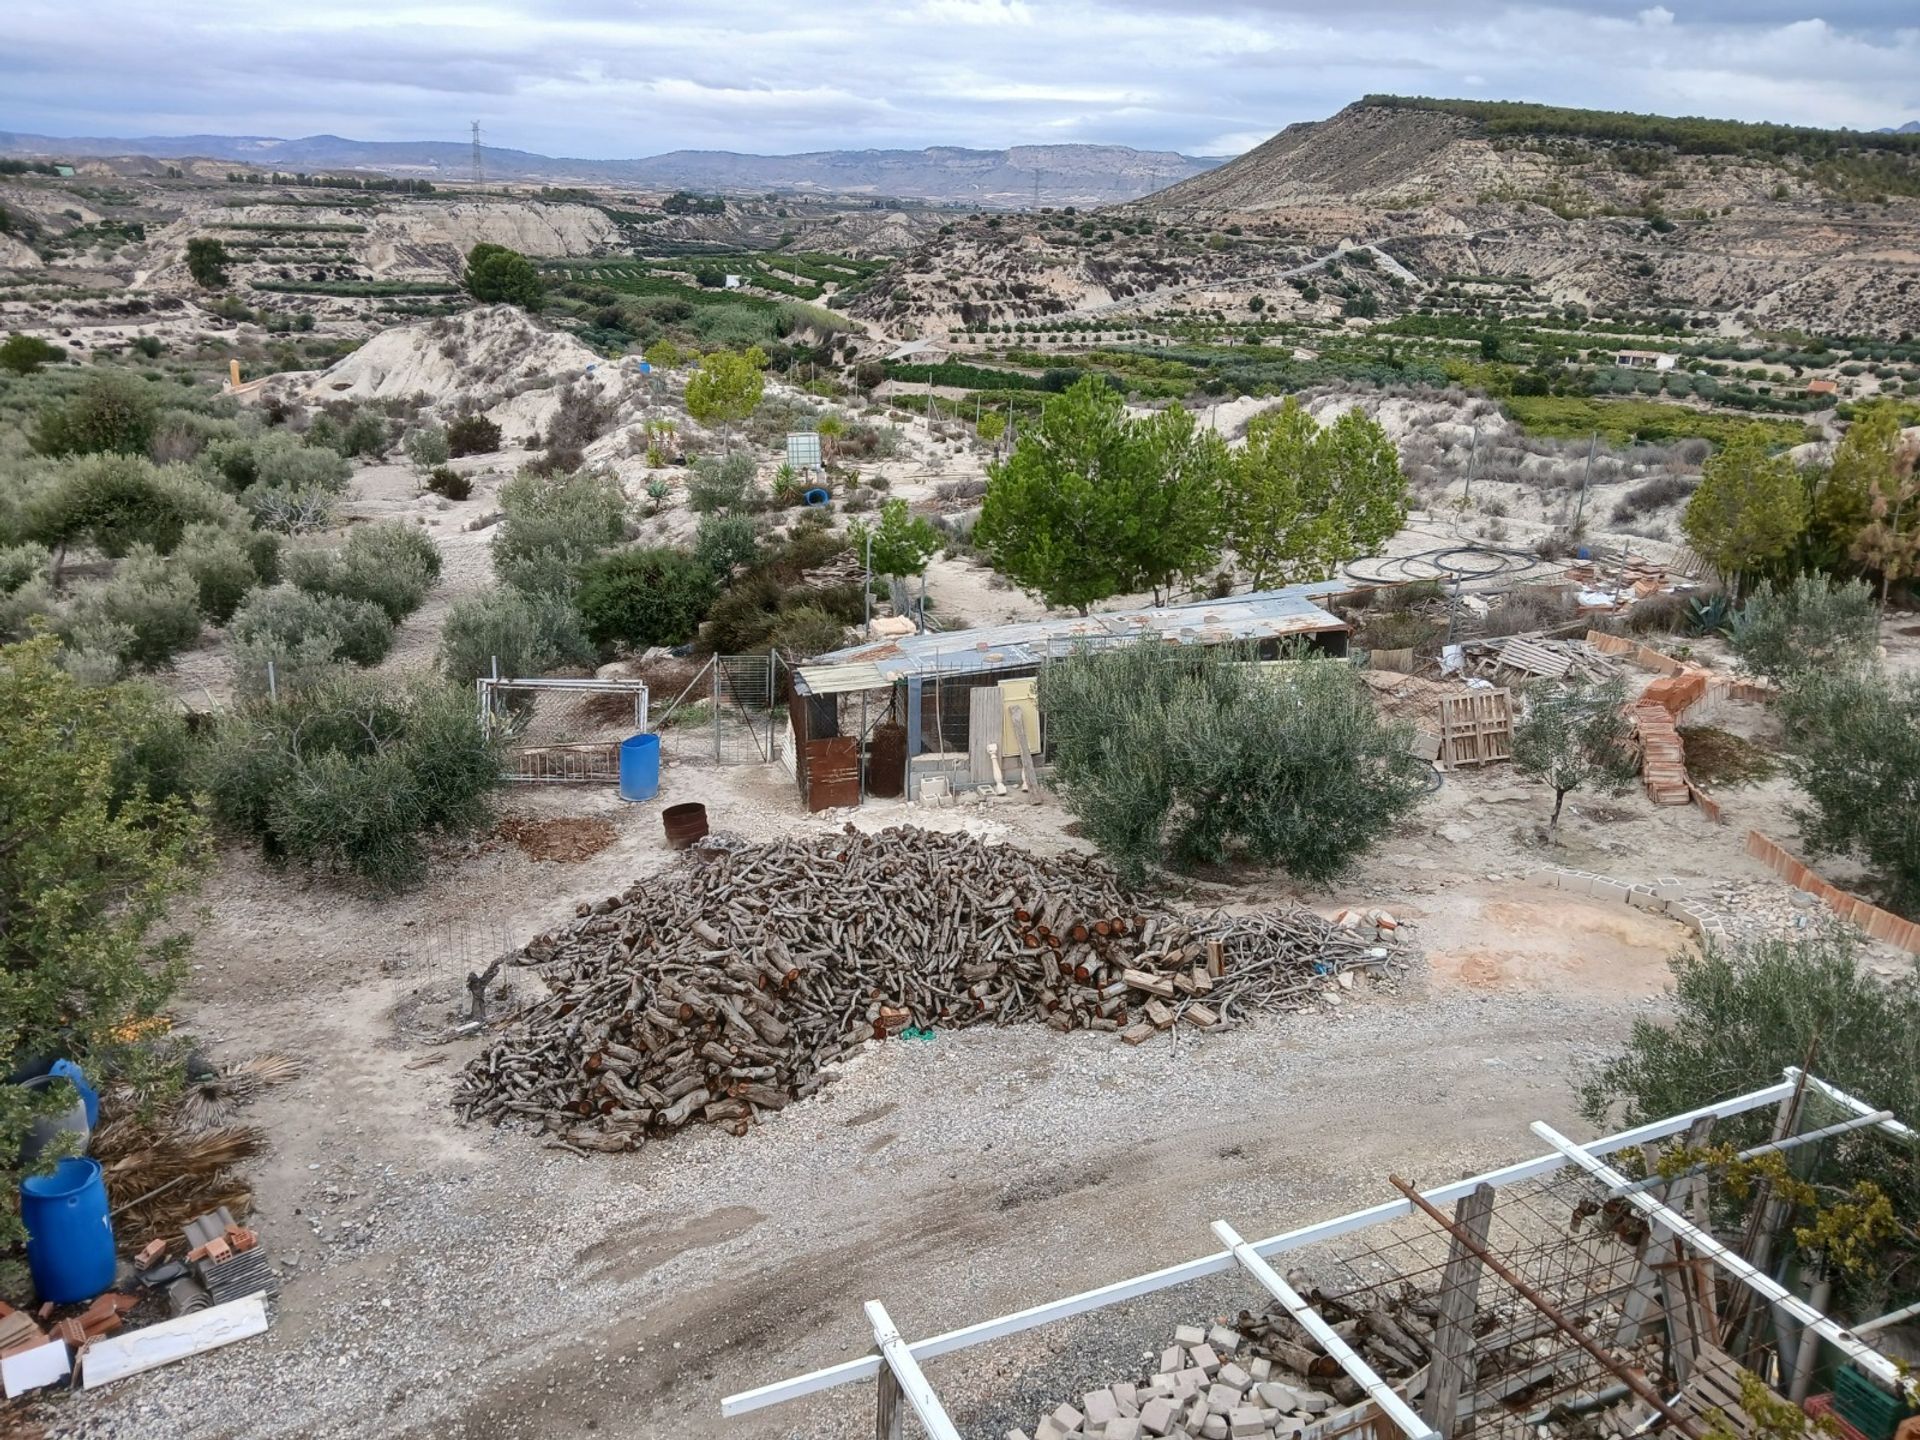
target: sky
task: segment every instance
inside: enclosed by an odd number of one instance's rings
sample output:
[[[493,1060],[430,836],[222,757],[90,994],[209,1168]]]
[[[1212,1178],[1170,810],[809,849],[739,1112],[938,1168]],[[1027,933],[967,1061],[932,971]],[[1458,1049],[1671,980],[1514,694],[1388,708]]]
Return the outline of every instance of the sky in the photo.
[[[464,141],[475,118],[489,144],[558,155],[615,159],[695,147],[777,154],[801,150],[1101,142],[1203,154],[1239,153],[1295,120],[1323,118],[1366,92],[1529,100],[1591,107],[1873,129],[1920,119],[1920,5],[1914,0],[1689,0],[1508,5],[1437,0],[1240,0],[694,0],[5,0],[0,5],[0,128],[56,135],[140,136],[204,133]]]

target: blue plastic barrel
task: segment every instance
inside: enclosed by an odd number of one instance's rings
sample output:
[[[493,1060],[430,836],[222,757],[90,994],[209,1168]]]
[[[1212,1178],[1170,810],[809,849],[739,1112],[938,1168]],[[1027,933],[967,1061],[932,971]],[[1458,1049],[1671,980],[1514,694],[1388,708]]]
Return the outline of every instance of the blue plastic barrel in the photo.
[[[816,507],[824,506],[830,503],[831,496],[827,489],[819,487],[809,488],[804,494],[803,499],[805,506]]]
[[[67,1158],[58,1162],[53,1174],[29,1177],[21,1182],[20,1206],[22,1221],[28,1233],[27,1253],[32,1279],[41,1300],[59,1304],[85,1302],[107,1290],[115,1279],[116,1254],[101,1166],[89,1158]]]
[[[642,802],[653,799],[658,792],[660,767],[660,739],[656,734],[633,735],[621,743],[619,759],[619,797],[625,801]]]

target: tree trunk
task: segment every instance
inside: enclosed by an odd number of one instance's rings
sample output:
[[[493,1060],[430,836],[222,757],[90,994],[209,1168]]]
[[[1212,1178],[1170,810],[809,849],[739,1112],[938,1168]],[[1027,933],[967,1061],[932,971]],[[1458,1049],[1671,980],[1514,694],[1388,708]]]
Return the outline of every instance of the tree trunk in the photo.
[[[1549,829],[1557,828],[1558,821],[1560,817],[1565,795],[1570,792],[1566,790],[1556,789],[1555,794],[1555,804],[1550,818]]]

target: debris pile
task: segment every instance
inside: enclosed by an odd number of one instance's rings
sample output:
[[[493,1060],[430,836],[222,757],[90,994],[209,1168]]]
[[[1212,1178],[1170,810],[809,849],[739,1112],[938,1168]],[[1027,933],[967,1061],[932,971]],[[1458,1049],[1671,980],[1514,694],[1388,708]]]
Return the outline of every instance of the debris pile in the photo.
[[[1549,639],[1539,635],[1514,636],[1463,641],[1458,647],[1458,658],[1443,652],[1442,670],[1487,679],[1497,684],[1515,677],[1528,678],[1605,680],[1619,673],[1618,662],[1584,639]]]
[[[701,1119],[743,1134],[751,1123],[818,1089],[822,1068],[899,1032],[1038,1019],[1054,1028],[1113,1030],[1133,1044],[1180,1022],[1203,1029],[1313,1002],[1318,992],[1352,986],[1352,970],[1388,970],[1399,953],[1395,930],[1376,923],[1343,927],[1302,908],[1245,915],[1175,916],[1125,891],[1107,869],[1084,855],[1049,859],[971,837],[902,827],[866,835],[850,826],[843,832],[756,845],[703,845],[676,869],[588,907],[567,928],[537,937],[515,959],[541,968],[551,993],[525,1012],[462,1073],[456,1102],[467,1118],[531,1120],[580,1150],[622,1151]]]

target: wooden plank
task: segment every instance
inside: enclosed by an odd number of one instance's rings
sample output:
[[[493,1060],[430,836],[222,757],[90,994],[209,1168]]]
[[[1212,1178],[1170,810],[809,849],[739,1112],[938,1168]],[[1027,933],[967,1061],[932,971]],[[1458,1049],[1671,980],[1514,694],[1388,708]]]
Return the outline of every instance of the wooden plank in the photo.
[[[1461,1395],[1472,1388],[1474,1325],[1482,1267],[1480,1257],[1458,1235],[1453,1239],[1441,1282],[1429,1382],[1421,1408],[1421,1417],[1444,1440],[1453,1435]],[[1474,1243],[1486,1244],[1494,1202],[1493,1186],[1483,1184],[1456,1204],[1455,1221]]]
[[[121,1335],[94,1340],[87,1347],[81,1359],[83,1388],[90,1389],[263,1333],[269,1328],[264,1296],[257,1294]]]
[[[999,742],[1003,720],[999,689],[994,686],[980,686],[969,690],[968,731],[968,750],[971,782],[977,787],[993,786],[998,778],[991,761],[988,747]]]

